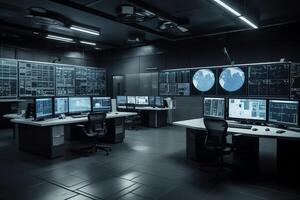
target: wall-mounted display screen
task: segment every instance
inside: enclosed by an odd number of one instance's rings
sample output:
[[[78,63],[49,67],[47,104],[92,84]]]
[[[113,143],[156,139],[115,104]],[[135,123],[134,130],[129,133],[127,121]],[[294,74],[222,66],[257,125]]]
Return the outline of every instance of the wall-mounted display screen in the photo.
[[[190,94],[190,71],[188,70],[175,70],[173,71],[168,71],[160,72],[159,75],[159,91],[160,95],[177,96],[189,96]]]
[[[210,68],[208,69],[199,69],[191,70],[192,80],[192,85],[191,94],[196,95],[215,95],[216,93],[216,69],[214,68]]]
[[[228,67],[226,68],[218,68],[218,76],[219,74],[218,81],[218,87],[217,91],[218,95],[246,95],[247,93],[247,81],[246,76],[247,78],[247,68],[243,67]]]
[[[18,77],[17,70],[17,62],[16,60],[4,59],[0,59],[0,98],[4,97],[5,98],[16,98],[17,96]]]
[[[75,67],[73,66],[69,66],[57,65],[56,68],[55,72],[56,74],[56,96],[74,96],[75,94]]]

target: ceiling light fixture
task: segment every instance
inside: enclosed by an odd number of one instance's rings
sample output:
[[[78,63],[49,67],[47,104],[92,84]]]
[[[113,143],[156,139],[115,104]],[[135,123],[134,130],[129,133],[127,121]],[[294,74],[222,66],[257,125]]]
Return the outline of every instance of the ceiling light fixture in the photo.
[[[47,35],[46,38],[49,39],[61,41],[66,42],[74,43],[74,40],[72,38],[68,38],[59,36],[51,35]]]
[[[100,32],[95,30],[90,29],[81,27],[79,26],[72,25],[71,24],[70,29],[86,33],[99,36],[100,34]]]
[[[82,41],[80,41],[81,44],[85,44],[89,45],[96,46],[96,43],[92,42]]]
[[[225,3],[223,1],[219,0],[212,0],[217,3],[224,8],[236,16],[241,20],[251,26],[252,28],[257,29],[258,29],[258,26],[257,26],[245,17],[241,15],[238,11],[235,10]]]
[[[240,18],[240,19],[252,27],[252,28],[257,29],[258,29],[258,27],[246,18],[242,16],[238,18]]]

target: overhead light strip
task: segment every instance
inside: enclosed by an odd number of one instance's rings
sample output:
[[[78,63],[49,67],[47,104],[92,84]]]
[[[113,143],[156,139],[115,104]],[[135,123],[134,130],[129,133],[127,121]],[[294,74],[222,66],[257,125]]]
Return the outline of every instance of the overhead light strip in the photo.
[[[236,16],[241,20],[250,26],[255,29],[258,29],[258,26],[257,26],[245,17],[240,14],[239,12],[232,8],[228,5],[222,1],[220,0],[212,0],[214,1],[227,10]]]
[[[80,41],[80,43],[89,45],[96,46],[96,43],[92,42],[82,41]]]
[[[86,33],[94,35],[98,35],[96,36],[100,35],[99,31],[94,30],[85,28],[79,26],[71,25],[70,29]]]
[[[56,40],[60,41],[73,43],[75,41],[71,38],[62,37],[58,36],[52,35],[47,35],[46,38],[49,39]]]

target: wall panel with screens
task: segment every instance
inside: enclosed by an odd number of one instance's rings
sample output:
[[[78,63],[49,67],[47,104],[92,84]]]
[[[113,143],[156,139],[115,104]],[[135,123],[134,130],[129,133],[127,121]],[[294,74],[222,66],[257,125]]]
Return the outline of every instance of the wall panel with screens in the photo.
[[[56,96],[74,96],[75,94],[75,67],[73,66],[63,65],[60,65],[56,66]]]
[[[0,59],[0,98],[16,98],[17,96],[18,77],[17,70],[17,62],[16,60],[4,59]]]
[[[55,65],[54,65],[50,63],[32,62],[26,61],[19,61],[19,96],[21,97],[48,96],[54,96],[55,94]]]
[[[300,64],[292,64],[290,70],[290,95],[291,99],[300,99]]]
[[[247,85],[248,81],[247,76],[248,72],[247,71],[247,67],[243,66],[244,67],[232,67],[218,68],[217,71],[218,77],[217,82],[218,80],[217,94],[220,95],[227,95],[246,96],[247,94]]]
[[[192,80],[191,87],[191,94],[194,95],[216,95],[216,87],[217,83],[216,74],[216,68],[201,68],[199,69],[195,69],[191,70],[191,82]]]
[[[190,71],[188,70],[175,70],[173,71],[168,71],[160,72],[159,75],[159,93],[160,95],[179,96],[189,96],[190,94]]]
[[[104,69],[81,67],[77,66],[79,67],[76,67],[76,77],[75,81],[76,85],[76,95],[80,96],[81,95],[105,95],[106,93],[106,73]]]

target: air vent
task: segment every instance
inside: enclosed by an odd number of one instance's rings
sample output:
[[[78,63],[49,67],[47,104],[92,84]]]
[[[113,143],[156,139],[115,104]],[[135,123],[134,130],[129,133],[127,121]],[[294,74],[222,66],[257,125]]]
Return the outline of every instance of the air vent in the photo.
[[[59,14],[54,12],[48,11],[42,8],[38,7],[34,7],[30,8],[30,13],[24,17],[32,21],[32,23],[40,25],[49,26],[58,26],[62,27],[65,26],[65,23],[63,18],[64,17]]]

